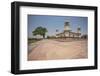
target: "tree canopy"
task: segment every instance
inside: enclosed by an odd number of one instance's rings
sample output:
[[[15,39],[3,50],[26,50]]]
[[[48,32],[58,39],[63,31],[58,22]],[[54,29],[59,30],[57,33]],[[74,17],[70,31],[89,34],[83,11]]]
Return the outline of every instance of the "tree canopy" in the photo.
[[[47,31],[47,29],[43,27],[40,26],[38,27],[32,32],[34,36],[35,35],[39,35],[43,36],[44,39],[45,37],[45,35]]]

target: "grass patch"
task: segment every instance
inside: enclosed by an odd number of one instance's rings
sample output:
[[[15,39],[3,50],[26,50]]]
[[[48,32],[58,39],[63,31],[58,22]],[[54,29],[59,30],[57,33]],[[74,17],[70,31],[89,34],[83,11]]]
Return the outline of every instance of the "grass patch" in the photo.
[[[41,40],[43,39],[40,39],[28,38],[28,44],[34,43]]]

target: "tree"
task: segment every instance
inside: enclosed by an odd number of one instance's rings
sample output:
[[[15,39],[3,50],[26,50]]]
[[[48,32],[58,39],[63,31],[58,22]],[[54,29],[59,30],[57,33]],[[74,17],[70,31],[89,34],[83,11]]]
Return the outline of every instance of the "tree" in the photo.
[[[45,37],[45,33],[46,35],[47,29],[46,28],[39,26],[41,27],[37,27],[33,32],[32,31],[33,35],[42,35],[44,39]]]

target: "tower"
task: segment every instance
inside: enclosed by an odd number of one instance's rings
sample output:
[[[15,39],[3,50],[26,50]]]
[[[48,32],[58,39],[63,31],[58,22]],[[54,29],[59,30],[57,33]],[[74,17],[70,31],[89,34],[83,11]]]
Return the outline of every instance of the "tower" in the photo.
[[[78,36],[80,39],[81,35],[81,30],[80,26],[78,26],[77,31]]]
[[[64,29],[64,31],[70,31],[70,26],[69,22],[65,22]]]
[[[81,29],[80,26],[78,26],[77,31],[77,33],[81,33]]]
[[[70,37],[70,26],[69,22],[65,22],[64,27],[64,36],[65,38]]]

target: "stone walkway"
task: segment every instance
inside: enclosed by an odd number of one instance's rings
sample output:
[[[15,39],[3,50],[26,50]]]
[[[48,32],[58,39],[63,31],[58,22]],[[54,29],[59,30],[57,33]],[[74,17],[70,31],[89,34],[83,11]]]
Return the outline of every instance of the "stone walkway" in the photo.
[[[85,40],[78,41],[66,42],[61,42],[53,40],[42,40],[35,43],[32,43],[31,45],[31,49],[29,53],[28,54],[28,60],[47,60],[62,59],[76,59],[83,58],[87,58],[87,53],[88,55],[87,50],[87,41]],[[30,45],[29,48],[30,50]],[[32,47],[33,45],[33,49]]]

